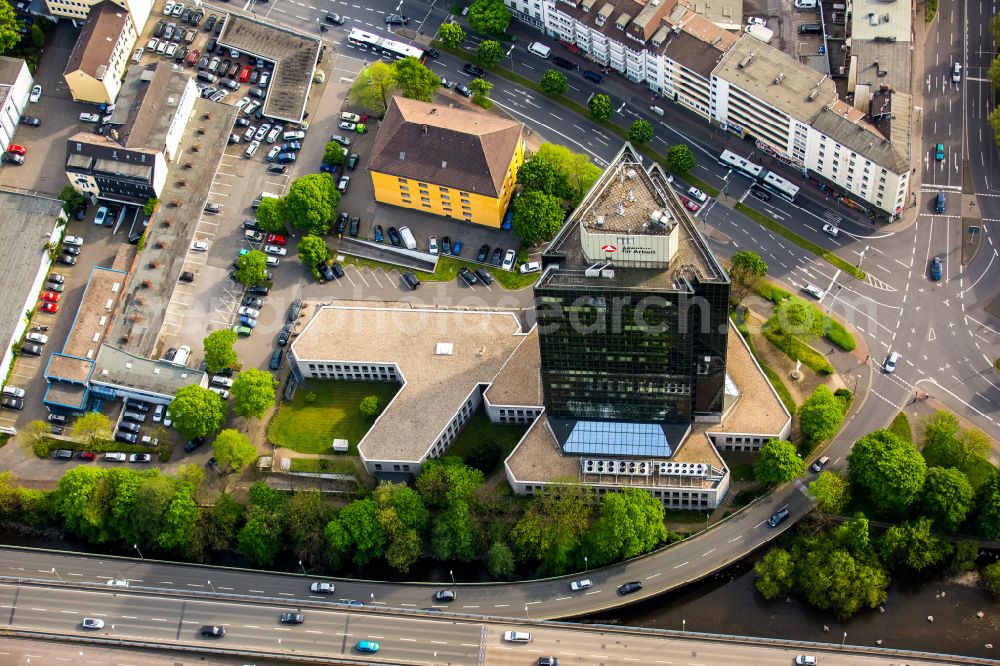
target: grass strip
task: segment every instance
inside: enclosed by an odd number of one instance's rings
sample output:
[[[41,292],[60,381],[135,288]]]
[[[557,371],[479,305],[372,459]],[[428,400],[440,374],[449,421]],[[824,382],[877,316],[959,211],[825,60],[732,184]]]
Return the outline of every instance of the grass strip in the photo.
[[[538,279],[539,273],[522,274],[517,271],[508,271],[493,267],[486,267],[481,264],[452,257],[441,257],[438,262],[437,270],[433,273],[414,270],[414,274],[422,281],[435,282],[446,282],[457,278],[459,269],[464,266],[470,270],[478,268],[484,268],[494,277],[495,281],[509,290],[518,290],[531,285]],[[352,264],[359,267],[363,266],[373,269],[381,269],[386,272],[394,270],[401,271],[406,269],[398,265],[349,255],[345,255],[342,264]]]
[[[291,459],[290,472],[318,473],[345,474],[353,475],[357,475],[357,466],[356,459],[350,458],[335,459],[315,458],[303,458],[293,457]]]
[[[907,416],[905,412],[899,412],[893,420],[888,429],[891,432],[895,434],[905,441],[911,443],[913,442],[912,429]]]

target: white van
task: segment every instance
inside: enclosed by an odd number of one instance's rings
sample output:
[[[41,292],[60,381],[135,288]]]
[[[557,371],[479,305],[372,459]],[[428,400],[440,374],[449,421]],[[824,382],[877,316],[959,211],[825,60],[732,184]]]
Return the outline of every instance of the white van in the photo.
[[[406,248],[410,250],[415,250],[417,246],[414,236],[407,226],[401,226],[399,230],[400,235]]]
[[[528,51],[544,59],[548,59],[551,53],[551,48],[539,42],[533,42],[528,47]]]
[[[527,632],[515,631],[508,631],[503,634],[504,641],[522,643],[527,643],[531,641],[531,634]]]
[[[287,142],[292,141],[302,141],[305,137],[305,132],[297,130],[283,132],[283,141]]]

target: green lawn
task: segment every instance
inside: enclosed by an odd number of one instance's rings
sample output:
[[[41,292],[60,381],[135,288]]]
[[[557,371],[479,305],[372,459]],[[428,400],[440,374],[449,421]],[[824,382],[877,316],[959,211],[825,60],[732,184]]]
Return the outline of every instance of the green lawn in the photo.
[[[399,389],[399,384],[392,382],[373,382],[326,380],[308,380],[297,389],[292,401],[283,401],[268,427],[268,440],[274,444],[304,453],[330,453],[334,438],[347,439],[350,446],[349,455],[357,455],[357,445],[370,427],[370,421],[358,414],[358,406],[363,398],[370,395],[377,395],[384,407],[390,401]],[[311,393],[316,394],[316,401],[309,405],[306,398]]]
[[[465,426],[457,439],[445,453],[446,456],[457,456],[465,460],[468,452],[474,444],[480,441],[491,439],[500,445],[501,453],[499,467],[523,436],[527,429],[525,424],[495,424],[491,422],[485,412],[479,410]]]
[[[353,474],[351,475],[356,475],[358,470],[357,458],[341,458],[335,459],[313,458],[297,458],[291,458],[290,472]]]
[[[436,271],[432,273],[421,271],[412,271],[422,281],[450,281],[457,278],[459,268],[464,266],[472,270],[479,268],[485,268],[481,264],[452,257],[441,257],[438,262]],[[539,273],[522,274],[517,271],[509,271],[494,267],[485,267],[491,274],[497,282],[507,289],[516,290],[532,285],[538,277]],[[346,255],[341,264],[352,264],[356,266],[365,266],[373,269],[380,268],[385,271],[404,270],[399,265]]]

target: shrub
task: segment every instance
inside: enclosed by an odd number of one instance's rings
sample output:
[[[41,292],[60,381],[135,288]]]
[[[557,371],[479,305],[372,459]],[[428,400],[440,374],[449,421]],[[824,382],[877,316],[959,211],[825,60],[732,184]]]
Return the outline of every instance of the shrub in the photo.
[[[845,351],[851,352],[856,348],[857,344],[854,336],[841,325],[830,317],[825,317],[823,323],[824,337],[833,344]]]
[[[775,304],[784,299],[792,297],[790,293],[773,284],[764,281],[760,281],[755,288],[756,293],[763,298],[770,301]]]
[[[799,340],[792,336],[777,332],[766,326],[763,332],[766,338],[777,348],[786,354],[790,359],[802,361],[804,365],[821,374],[826,375],[833,374],[834,369],[824,356]]]
[[[372,395],[362,399],[359,406],[359,411],[361,415],[372,420],[373,420],[380,414],[382,407],[378,396]]]
[[[304,397],[306,404],[314,404],[317,400],[317,395],[313,392],[308,392]]]

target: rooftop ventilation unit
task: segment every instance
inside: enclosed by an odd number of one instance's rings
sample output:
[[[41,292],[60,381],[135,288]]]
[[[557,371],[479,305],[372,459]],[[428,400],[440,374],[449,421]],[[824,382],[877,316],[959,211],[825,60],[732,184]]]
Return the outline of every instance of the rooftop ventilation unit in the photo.
[[[435,355],[451,356],[453,353],[453,343],[449,342],[440,342],[436,344],[435,351]]]
[[[659,474],[663,476],[705,477],[711,466],[704,463],[672,462],[659,462]]]
[[[617,209],[618,215],[622,217],[624,217],[625,213],[625,206],[623,203],[619,203]]]
[[[773,82],[776,85],[781,83],[785,77],[784,73],[779,73],[775,78]]]
[[[814,90],[813,90],[808,97],[808,101],[812,102],[813,101],[815,100],[819,93],[819,89],[818,88]]]
[[[751,52],[742,59],[738,64],[738,68],[742,69],[748,66],[754,56],[754,52]]]
[[[602,277],[602,273],[607,271],[611,263],[599,262],[592,265],[585,270],[585,276],[591,278]],[[613,271],[611,271],[611,272],[613,276]]]
[[[595,226],[598,228],[603,228],[605,223],[605,219],[603,215],[597,217],[595,221]]]
[[[637,177],[637,173],[635,169],[631,168],[630,168],[625,172],[627,177],[629,180],[633,180]]]
[[[652,471],[651,461],[623,460],[581,459],[581,468],[584,474],[603,474],[637,476],[649,476]]]

